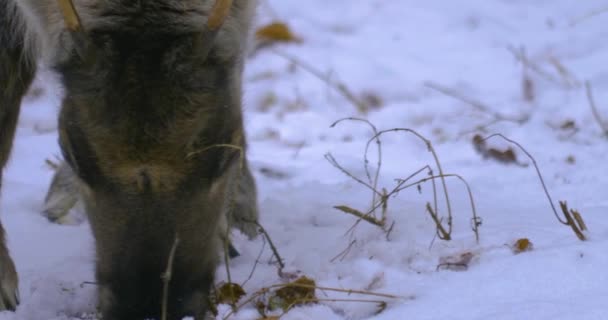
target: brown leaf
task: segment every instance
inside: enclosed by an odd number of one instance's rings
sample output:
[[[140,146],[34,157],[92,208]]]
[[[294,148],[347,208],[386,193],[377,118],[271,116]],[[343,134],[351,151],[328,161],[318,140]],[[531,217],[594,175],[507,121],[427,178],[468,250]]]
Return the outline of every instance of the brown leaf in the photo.
[[[309,278],[303,276],[275,291],[274,296],[270,300],[270,304],[274,305],[274,307],[279,307],[285,311],[287,311],[293,307],[299,305],[318,302],[315,293],[315,289],[316,285],[315,281]]]
[[[529,251],[533,249],[533,245],[531,241],[527,238],[520,238],[511,246],[513,253],[518,254],[524,252]]]
[[[468,269],[469,265],[474,257],[474,253],[470,252],[464,252],[464,253],[448,256],[440,257],[438,267],[437,265],[437,270],[442,269],[450,270],[455,271],[464,271]]]
[[[239,285],[234,283],[225,283],[217,289],[216,296],[216,300],[217,304],[234,304],[239,301],[240,298],[246,295],[246,293],[243,288]]]
[[[510,147],[504,150],[501,150],[487,146],[486,142],[482,136],[477,134],[473,137],[473,141],[472,141],[476,151],[481,154],[485,158],[489,158],[505,164],[519,164],[514,150]]]
[[[255,35],[257,39],[264,42],[268,42],[272,43],[277,42],[294,42],[298,43],[301,42],[301,39],[295,35],[290,29],[288,25],[282,22],[274,22],[267,25],[261,27],[256,31]]]

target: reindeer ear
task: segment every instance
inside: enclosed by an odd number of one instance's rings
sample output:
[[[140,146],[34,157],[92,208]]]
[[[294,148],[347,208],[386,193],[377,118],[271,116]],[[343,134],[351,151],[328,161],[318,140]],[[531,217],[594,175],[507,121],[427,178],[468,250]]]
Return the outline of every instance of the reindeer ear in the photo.
[[[83,61],[91,61],[94,57],[95,53],[94,46],[90,39],[84,30],[79,16],[72,1],[73,0],[57,0],[67,28],[70,33],[77,53]]]
[[[233,0],[216,0],[210,12],[205,29],[202,33],[199,40],[202,47],[200,53],[201,57],[207,58],[208,55],[212,48],[219,30],[227,18],[230,12],[232,6]]]

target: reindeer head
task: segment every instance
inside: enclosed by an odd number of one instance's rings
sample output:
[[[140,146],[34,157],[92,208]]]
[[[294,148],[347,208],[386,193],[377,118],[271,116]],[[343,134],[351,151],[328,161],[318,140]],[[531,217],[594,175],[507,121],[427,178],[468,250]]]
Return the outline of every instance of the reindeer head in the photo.
[[[60,144],[66,160],[81,180],[88,215],[96,241],[97,255],[97,274],[104,317],[110,319],[129,319],[158,316],[161,290],[160,276],[165,268],[173,240],[178,234],[181,240],[175,256],[175,273],[171,283],[170,314],[175,316],[198,315],[204,307],[206,294],[213,281],[218,245],[217,234],[227,202],[228,188],[238,176],[240,153],[234,150],[243,147],[240,82],[244,44],[230,40],[243,38],[238,29],[230,26],[223,33],[221,26],[231,17],[232,0],[217,0],[209,12],[207,22],[201,30],[180,27],[180,17],[190,13],[177,7],[165,8],[159,4],[176,4],[180,1],[127,1],[108,8],[101,18],[110,21],[85,29],[71,0],[58,0],[73,45],[68,57],[57,66],[66,91],[60,116]],[[140,6],[136,11],[127,6]]]

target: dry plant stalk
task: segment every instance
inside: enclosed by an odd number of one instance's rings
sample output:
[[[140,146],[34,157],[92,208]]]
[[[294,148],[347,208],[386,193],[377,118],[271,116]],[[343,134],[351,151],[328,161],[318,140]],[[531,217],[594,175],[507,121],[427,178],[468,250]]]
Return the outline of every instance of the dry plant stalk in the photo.
[[[523,47],[518,49],[512,46],[508,46],[507,49],[519,62],[523,64],[525,68],[532,71],[550,83],[567,88],[576,88],[580,86],[580,84],[555,57],[551,57],[549,61],[556,69],[560,77],[558,78],[543,69],[536,64],[529,60]]]
[[[605,136],[608,136],[608,123],[603,119],[598,110],[595,101],[592,90],[592,86],[590,82],[586,81],[585,83],[586,95],[594,117],[603,132]]]
[[[253,223],[258,227],[259,231],[265,238],[267,240],[270,247],[279,265],[279,273],[281,273],[285,266],[284,262],[272,240],[268,233],[262,225],[257,221],[249,221],[247,222]]]
[[[345,293],[349,295],[357,294],[358,295],[370,296],[388,299],[399,300],[414,300],[413,296],[406,297],[390,294],[373,292],[364,290],[344,289],[340,288],[324,287],[315,285],[311,285],[295,282],[289,282],[291,283],[277,284],[266,287],[260,289],[238,305],[234,311],[234,309],[228,312],[222,319],[226,320],[236,313],[242,308],[256,299],[268,293],[273,289],[289,287],[287,286],[319,290]],[[346,300],[344,301],[358,302],[358,299]]]
[[[593,10],[581,16],[574,19],[570,22],[570,26],[573,27],[584,21],[599,15],[606,13],[608,13],[608,7],[602,7]]]
[[[475,235],[477,244],[480,238],[479,233],[479,228],[482,224],[481,219],[477,214],[474,198],[469,184],[461,175],[448,173],[441,176],[436,176],[430,175],[430,176],[408,184],[405,184],[408,180],[400,180],[396,193],[410,187],[419,185],[430,180],[433,181],[439,178],[443,178],[454,177],[460,180],[466,187],[469,198],[472,213],[471,224],[471,228]],[[437,225],[437,235],[440,239],[451,236],[443,227],[441,223],[441,219],[437,216],[436,211],[428,202],[426,207],[433,220]]]
[[[529,119],[529,115],[523,115],[519,117],[512,117],[506,116],[493,110],[486,104],[472,98],[466,96],[460,93],[455,90],[433,82],[425,82],[425,86],[438,92],[461,101],[462,102],[471,106],[477,110],[483,113],[488,115],[493,118],[493,123],[497,122],[502,121],[514,122],[518,124],[522,124]]]
[[[161,320],[167,320],[168,301],[169,293],[169,287],[172,276],[173,268],[173,264],[175,257],[175,253],[178,246],[180,240],[178,235],[176,235],[172,246],[169,255],[166,270],[161,277],[163,282],[162,300],[161,311]]]
[[[586,224],[584,222],[579,212],[573,209],[569,210],[566,201],[559,201],[562,212],[566,218],[567,224],[581,241],[585,241],[586,239],[585,235],[581,232],[587,230]]]
[[[368,112],[369,106],[360,99],[356,97],[346,85],[340,82],[333,80],[328,76],[323,74],[323,73],[312,66],[304,62],[297,58],[290,55],[274,49],[272,51],[279,56],[284,58],[294,64],[294,65],[298,66],[317,78],[326,83],[329,87],[333,88],[338,92],[348,101],[354,106],[360,114],[365,114]]]
[[[578,211],[570,210],[569,212],[565,202],[560,201],[560,205],[565,219],[560,217],[546,186],[538,165],[534,157],[519,143],[502,135],[497,133],[498,134],[493,134],[485,138],[484,140],[488,140],[494,137],[499,137],[516,146],[525,153],[527,157],[531,160],[546,196],[549,202],[556,219],[563,225],[570,226],[578,238],[582,241],[586,240],[586,238],[582,232],[587,229],[582,217]]]
[[[472,229],[475,234],[477,242],[479,241],[479,228],[481,221],[477,215],[472,193],[468,184],[461,176],[454,174],[445,174],[443,170],[437,154],[431,142],[416,131],[408,128],[397,128],[379,131],[369,121],[358,118],[344,118],[335,122],[332,127],[346,120],[364,122],[372,128],[374,134],[366,144],[364,155],[364,165],[367,178],[367,182],[351,173],[338,163],[331,153],[326,154],[325,158],[335,167],[346,175],[372,191],[372,206],[366,213],[348,206],[342,205],[333,207],[358,218],[354,225],[350,228],[349,232],[353,230],[360,221],[365,221],[381,228],[388,235],[393,228],[394,223],[387,227],[387,219],[388,199],[402,190],[430,180],[433,186],[433,194],[434,206],[427,204],[427,209],[436,224],[438,237],[443,240],[450,240],[453,225],[451,204],[445,177],[455,177],[459,179],[465,184],[470,198],[473,215],[472,222]],[[383,188],[380,192],[377,185],[382,162],[381,141],[380,136],[390,132],[403,132],[412,134],[424,142],[432,156],[440,174],[434,175],[430,166],[426,166],[418,170],[405,179],[397,179],[397,184],[390,192]],[[435,183],[435,179],[441,179],[447,210],[447,227],[443,227],[442,220],[438,214],[437,195]],[[373,178],[370,172],[368,154],[372,141],[377,144],[378,156],[378,164]],[[409,184],[408,182],[427,168],[430,176]],[[382,208],[381,218],[377,218],[374,214],[378,208]],[[332,261],[344,254],[342,253],[332,259]],[[349,248],[353,245],[351,241]]]

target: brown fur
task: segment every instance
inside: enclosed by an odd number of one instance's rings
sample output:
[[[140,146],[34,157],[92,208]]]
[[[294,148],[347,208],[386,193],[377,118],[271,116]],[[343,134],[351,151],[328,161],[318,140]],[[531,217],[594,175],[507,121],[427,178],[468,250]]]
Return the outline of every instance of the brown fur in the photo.
[[[20,101],[34,74],[32,58],[36,48],[44,51],[42,58],[59,73],[66,91],[59,118],[59,140],[64,157],[76,176],[96,243],[96,275],[99,288],[100,307],[105,320],[134,320],[160,317],[162,284],[160,276],[167,266],[169,252],[176,236],[180,239],[175,256],[173,277],[170,284],[169,319],[180,319],[186,315],[202,320],[207,311],[206,298],[213,283],[221,237],[227,220],[252,216],[257,217],[254,182],[248,170],[242,171],[239,153],[232,148],[212,147],[221,143],[245,147],[241,106],[241,79],[245,44],[254,5],[253,0],[236,0],[209,56],[202,55],[201,33],[212,1],[208,0],[75,0],[75,5],[81,16],[87,37],[95,49],[95,55],[84,58],[77,54],[72,39],[65,30],[54,0],[0,0],[0,9],[9,8],[14,15],[0,13],[0,162],[3,167],[10,151]],[[17,289],[6,277],[17,279],[15,272],[0,269],[2,298],[8,308],[15,306],[9,298]],[[5,246],[0,245],[0,265],[12,265]],[[238,201],[236,213],[227,213],[231,205],[230,195],[236,187]],[[247,183],[237,183],[243,176]]]

